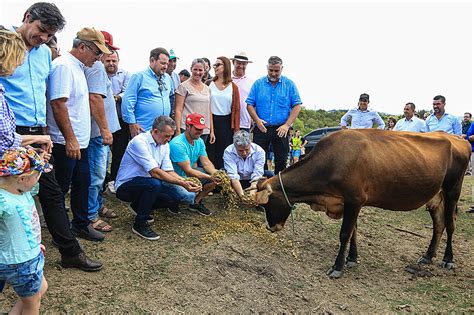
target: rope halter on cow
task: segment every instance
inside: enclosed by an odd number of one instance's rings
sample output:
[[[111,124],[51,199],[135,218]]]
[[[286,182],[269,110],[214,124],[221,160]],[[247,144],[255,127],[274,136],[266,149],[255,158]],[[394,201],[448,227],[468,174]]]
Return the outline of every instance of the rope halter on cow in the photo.
[[[295,205],[292,205],[289,200],[284,187],[281,176],[281,172],[278,173],[279,180],[282,190],[283,194],[288,205],[289,206],[291,211],[293,211],[295,209]]]
[[[295,210],[295,205],[290,203],[289,199],[286,193],[283,183],[281,175],[281,172],[279,172],[278,175],[281,188],[284,196],[287,203],[290,208],[290,211],[292,222],[293,235],[295,232],[295,227],[293,213],[294,208]]]

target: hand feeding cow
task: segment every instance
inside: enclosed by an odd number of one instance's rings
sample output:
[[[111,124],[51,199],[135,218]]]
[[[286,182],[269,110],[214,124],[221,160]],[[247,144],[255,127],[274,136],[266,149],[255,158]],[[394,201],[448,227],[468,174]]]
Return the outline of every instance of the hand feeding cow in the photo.
[[[437,132],[431,133],[396,132],[370,129],[340,131],[323,138],[306,158],[280,173],[282,179],[276,176],[259,183],[255,198],[265,209],[268,230],[274,232],[282,229],[291,211],[291,203],[308,203],[314,211],[325,211],[328,216],[336,219],[343,218],[340,234],[340,248],[334,265],[327,273],[330,277],[339,278],[342,274],[345,261],[345,250],[350,240],[350,245],[347,260],[347,265],[353,265],[357,262],[356,223],[361,207],[372,206],[397,211],[407,211],[416,209],[427,203],[433,222],[433,235],[426,254],[417,261],[421,263],[431,263],[445,228],[447,232],[447,242],[442,265],[449,269],[453,267],[452,238],[455,227],[456,205],[459,198],[464,174],[467,167],[471,152],[470,144],[459,137]],[[284,196],[281,183],[287,196],[288,200]]]

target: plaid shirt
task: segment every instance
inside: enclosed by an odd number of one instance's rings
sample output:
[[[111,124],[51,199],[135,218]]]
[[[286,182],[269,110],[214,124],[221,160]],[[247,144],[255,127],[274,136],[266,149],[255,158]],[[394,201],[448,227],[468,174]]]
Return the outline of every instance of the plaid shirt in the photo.
[[[4,151],[9,148],[15,148],[21,146],[22,139],[20,135],[15,132],[15,118],[14,114],[8,105],[6,100],[4,97],[5,90],[2,84],[0,84],[0,107],[1,105],[0,114],[0,154],[3,154]]]

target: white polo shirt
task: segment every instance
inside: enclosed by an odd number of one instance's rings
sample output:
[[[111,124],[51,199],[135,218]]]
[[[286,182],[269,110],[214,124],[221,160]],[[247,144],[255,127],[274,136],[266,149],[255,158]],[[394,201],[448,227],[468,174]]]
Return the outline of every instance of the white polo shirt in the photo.
[[[86,78],[84,73],[85,65],[68,52],[52,61],[52,70],[49,77],[48,88],[47,123],[52,142],[65,145],[65,140],[55,120],[51,106],[50,101],[61,98],[67,98],[66,104],[71,125],[81,149],[87,148],[89,143],[91,130],[91,123],[89,101],[89,93]]]

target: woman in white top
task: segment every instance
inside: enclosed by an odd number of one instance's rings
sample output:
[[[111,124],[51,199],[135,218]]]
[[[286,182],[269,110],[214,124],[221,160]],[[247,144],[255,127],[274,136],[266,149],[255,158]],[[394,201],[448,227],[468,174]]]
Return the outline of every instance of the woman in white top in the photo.
[[[237,85],[232,82],[231,71],[231,64],[229,59],[225,57],[218,57],[213,67],[215,75],[209,86],[211,93],[211,110],[215,137],[215,142],[207,144],[207,152],[216,169],[223,169],[223,157],[224,151],[232,142],[233,133],[239,130],[240,122],[240,97]]]
[[[176,90],[175,99],[175,119],[177,127],[176,130],[176,135],[177,135],[185,131],[185,117],[189,114],[195,112],[203,115],[205,119],[210,125],[210,130],[205,129],[201,137],[202,137],[205,142],[209,138],[209,143],[214,143],[215,139],[212,120],[211,109],[211,103],[210,99],[211,95],[210,88],[202,82],[202,78],[205,72],[205,60],[198,58],[193,61],[191,67],[191,77],[187,80],[180,84]]]

